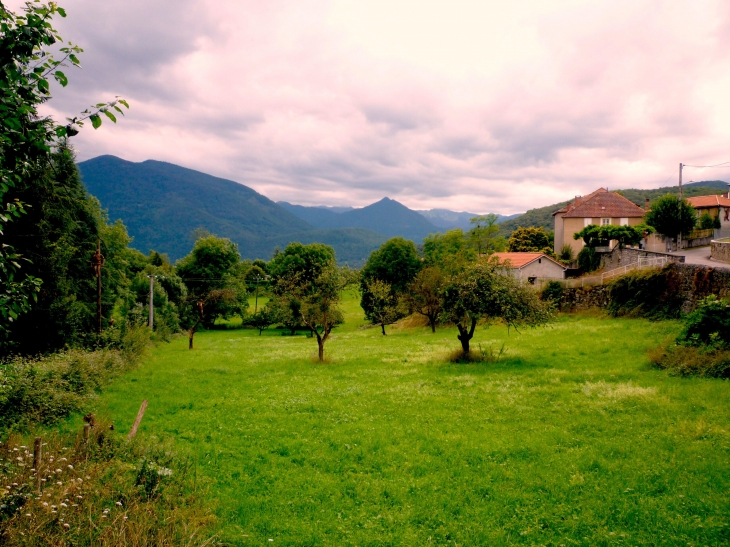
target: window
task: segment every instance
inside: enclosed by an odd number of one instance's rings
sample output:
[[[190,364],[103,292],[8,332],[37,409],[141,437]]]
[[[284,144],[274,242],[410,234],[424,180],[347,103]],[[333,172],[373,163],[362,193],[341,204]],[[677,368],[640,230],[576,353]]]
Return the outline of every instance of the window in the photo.
[[[584,227],[592,224],[592,218],[584,218]]]
[[[605,226],[606,225],[610,225],[611,223],[611,219],[609,218],[602,218],[601,221],[601,225]]]
[[[538,263],[541,263],[541,258],[539,258],[538,261]]]
[[[628,221],[628,217],[624,217],[620,218],[620,225],[623,226],[628,226],[629,222]]]

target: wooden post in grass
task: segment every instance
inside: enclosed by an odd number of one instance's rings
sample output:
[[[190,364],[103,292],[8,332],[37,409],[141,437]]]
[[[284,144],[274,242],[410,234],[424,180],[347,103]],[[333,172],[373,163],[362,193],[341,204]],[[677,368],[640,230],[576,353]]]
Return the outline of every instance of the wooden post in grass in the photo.
[[[33,469],[35,469],[37,488],[40,489],[41,481],[40,467],[42,459],[42,437],[36,437],[34,441]]]
[[[135,435],[144,415],[148,402],[146,399],[142,403],[132,428],[128,435],[128,439],[132,439]]]
[[[91,426],[89,423],[85,423],[83,429],[83,438],[85,443],[89,443],[88,442]]]

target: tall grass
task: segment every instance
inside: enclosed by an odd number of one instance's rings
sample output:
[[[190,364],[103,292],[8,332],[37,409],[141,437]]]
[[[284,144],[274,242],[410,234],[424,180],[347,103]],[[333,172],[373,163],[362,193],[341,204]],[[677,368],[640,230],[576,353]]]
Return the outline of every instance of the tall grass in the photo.
[[[178,457],[170,446],[158,446],[153,442],[143,444],[126,441],[109,428],[109,422],[97,422],[87,440],[82,436],[46,435],[41,462],[37,469],[33,468],[34,460],[32,439],[12,434],[0,449],[0,544],[9,546],[98,547],[205,546],[213,545],[215,540],[209,530],[215,521],[201,506],[196,484],[194,463],[189,459]]]

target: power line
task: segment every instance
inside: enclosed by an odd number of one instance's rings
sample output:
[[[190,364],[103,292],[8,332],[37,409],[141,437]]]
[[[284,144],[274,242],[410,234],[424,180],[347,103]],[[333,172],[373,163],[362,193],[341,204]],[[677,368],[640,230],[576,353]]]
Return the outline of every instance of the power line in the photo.
[[[709,168],[725,166],[725,165],[730,164],[730,160],[725,162],[713,165],[704,165],[706,166],[693,165],[683,164],[684,167],[703,168]]]

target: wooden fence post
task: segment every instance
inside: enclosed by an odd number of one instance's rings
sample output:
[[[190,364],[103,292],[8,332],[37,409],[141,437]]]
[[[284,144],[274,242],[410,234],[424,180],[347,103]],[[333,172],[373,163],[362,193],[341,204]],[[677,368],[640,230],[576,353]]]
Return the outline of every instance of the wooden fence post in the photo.
[[[142,403],[132,428],[128,435],[128,439],[132,439],[135,435],[144,415],[148,402],[146,399]]]

